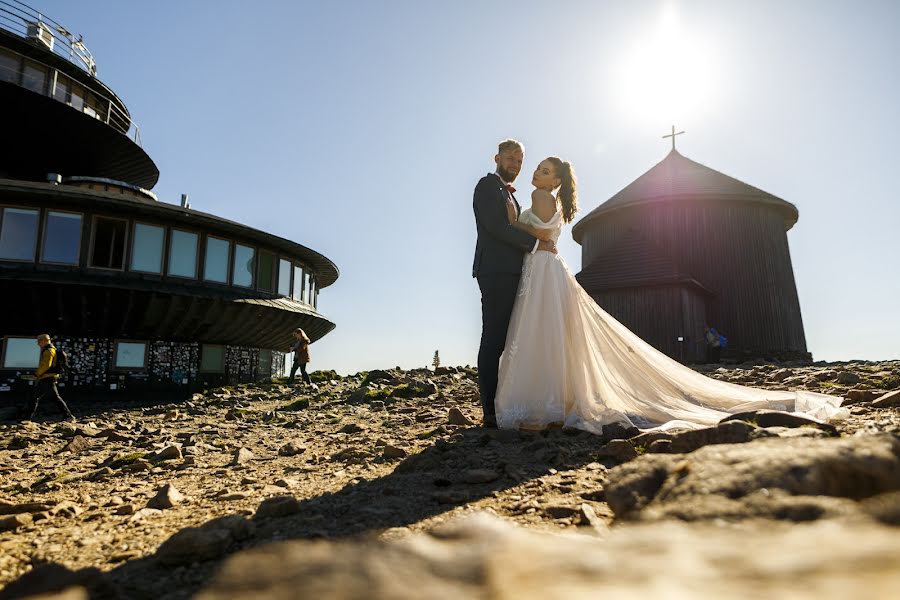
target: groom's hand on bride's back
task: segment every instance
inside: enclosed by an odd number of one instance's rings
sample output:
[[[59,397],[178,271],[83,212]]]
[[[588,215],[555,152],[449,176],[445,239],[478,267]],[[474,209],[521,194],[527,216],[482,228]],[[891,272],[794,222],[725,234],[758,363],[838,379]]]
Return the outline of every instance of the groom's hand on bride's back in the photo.
[[[545,241],[543,240],[538,243],[537,251],[545,251],[550,252],[557,255],[557,250],[555,242],[551,240]]]

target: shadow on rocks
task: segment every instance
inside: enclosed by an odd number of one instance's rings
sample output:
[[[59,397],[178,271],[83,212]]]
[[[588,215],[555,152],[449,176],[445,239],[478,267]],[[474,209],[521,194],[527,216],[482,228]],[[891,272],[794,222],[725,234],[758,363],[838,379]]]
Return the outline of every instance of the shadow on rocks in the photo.
[[[218,518],[198,527],[186,528],[174,534],[151,556],[122,563],[99,581],[87,586],[90,598],[188,598],[208,581],[226,556],[236,551],[268,542],[292,539],[331,538],[379,533],[394,528],[404,528],[462,505],[480,500],[552,472],[576,469],[598,460],[610,467],[623,459],[600,452],[609,436],[623,433],[611,431],[602,437],[575,430],[554,430],[531,432],[471,428],[459,431],[449,438],[436,440],[430,447],[399,462],[391,474],[372,480],[360,480],[335,492],[308,499],[283,496],[265,499],[251,518],[239,515]],[[69,575],[76,578],[86,570]]]

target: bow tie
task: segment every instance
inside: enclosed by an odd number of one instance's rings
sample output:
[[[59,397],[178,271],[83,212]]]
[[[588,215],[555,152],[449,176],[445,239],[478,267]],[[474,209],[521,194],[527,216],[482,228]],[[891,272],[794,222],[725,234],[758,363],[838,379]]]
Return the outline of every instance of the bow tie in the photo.
[[[510,194],[515,193],[516,189],[513,185],[510,184],[506,184],[505,188]]]

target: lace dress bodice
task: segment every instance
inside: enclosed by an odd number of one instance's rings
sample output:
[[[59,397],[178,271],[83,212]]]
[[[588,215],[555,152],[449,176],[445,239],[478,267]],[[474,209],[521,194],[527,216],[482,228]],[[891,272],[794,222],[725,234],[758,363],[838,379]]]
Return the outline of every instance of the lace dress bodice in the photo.
[[[552,230],[552,239],[554,242],[558,241],[562,227],[562,213],[558,210],[548,222],[544,222],[536,215],[532,211],[530,207],[521,212],[518,221],[521,223],[532,226],[539,229],[548,229]]]

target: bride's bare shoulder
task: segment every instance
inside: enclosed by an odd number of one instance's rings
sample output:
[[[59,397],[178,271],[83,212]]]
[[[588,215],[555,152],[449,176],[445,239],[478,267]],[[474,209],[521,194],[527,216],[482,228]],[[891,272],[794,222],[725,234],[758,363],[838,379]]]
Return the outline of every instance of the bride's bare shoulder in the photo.
[[[538,216],[542,221],[548,221],[556,212],[556,198],[549,192],[545,190],[535,189],[532,193],[532,212]]]

